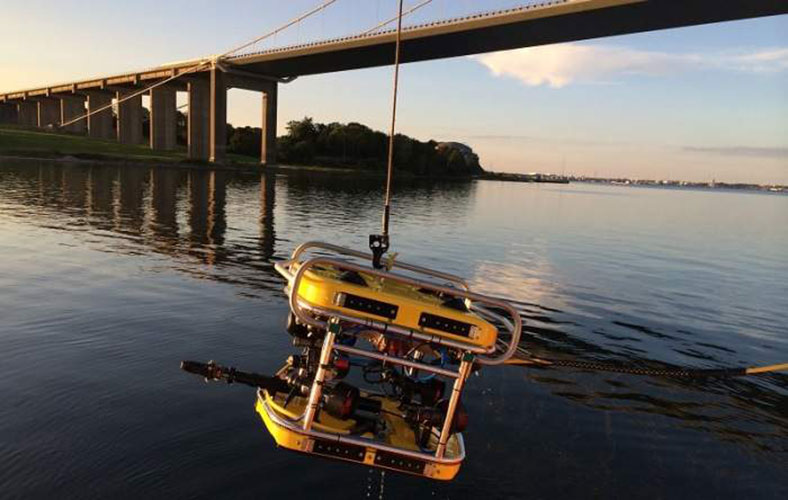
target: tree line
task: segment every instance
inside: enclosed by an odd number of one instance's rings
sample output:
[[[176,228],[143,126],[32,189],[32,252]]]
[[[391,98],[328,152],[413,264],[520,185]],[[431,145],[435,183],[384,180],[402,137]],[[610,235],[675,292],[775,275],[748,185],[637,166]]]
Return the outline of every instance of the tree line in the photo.
[[[383,132],[375,131],[360,123],[315,123],[312,118],[287,122],[286,135],[277,138],[278,161],[283,164],[324,166],[329,167],[347,167],[368,170],[386,170],[388,150],[388,136]],[[469,148],[453,143],[439,143],[433,140],[423,142],[401,134],[396,134],[394,144],[394,165],[399,170],[427,176],[451,176],[474,175],[483,173],[477,157]],[[261,131],[258,127],[230,127],[228,129],[228,152],[259,157],[261,145]]]
[[[317,123],[310,117],[288,122],[285,135],[277,138],[278,162],[284,164],[352,168],[373,171],[382,171],[386,169],[388,150],[388,135],[356,122],[344,124],[335,122],[327,124]],[[396,134],[394,144],[394,165],[397,170],[423,176],[461,176],[478,175],[484,173],[477,156],[466,146],[455,143],[439,143],[433,140],[423,142],[402,134]],[[261,129],[257,127],[235,127],[227,124],[227,152],[235,154],[259,158],[261,149]],[[178,145],[185,145],[187,141],[187,115],[177,110],[176,129]],[[143,127],[145,136],[149,135],[149,113],[144,108]]]

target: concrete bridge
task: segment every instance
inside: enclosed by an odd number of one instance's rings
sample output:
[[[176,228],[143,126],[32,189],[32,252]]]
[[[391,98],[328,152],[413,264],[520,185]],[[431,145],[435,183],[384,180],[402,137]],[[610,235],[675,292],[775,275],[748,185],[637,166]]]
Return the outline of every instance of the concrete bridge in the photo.
[[[156,83],[167,83],[150,90],[150,147],[157,150],[170,150],[176,148],[176,92],[186,92],[188,96],[188,159],[221,162],[225,159],[227,101],[227,89],[238,88],[261,92],[263,101],[261,164],[276,162],[276,131],[278,86],[299,76],[388,65],[393,62],[395,31],[389,30],[221,58],[209,58],[180,62],[141,71],[0,94],[0,122],[43,128],[63,128],[67,131],[102,139],[115,139],[124,144],[140,144],[144,141],[142,126],[142,95],[118,103],[116,121],[111,108],[94,112]],[[788,13],[788,2],[780,0],[554,0],[517,8],[403,28],[401,61],[405,63],[687,26],[783,14]],[[95,112],[85,119],[69,124],[72,120],[86,113]]]

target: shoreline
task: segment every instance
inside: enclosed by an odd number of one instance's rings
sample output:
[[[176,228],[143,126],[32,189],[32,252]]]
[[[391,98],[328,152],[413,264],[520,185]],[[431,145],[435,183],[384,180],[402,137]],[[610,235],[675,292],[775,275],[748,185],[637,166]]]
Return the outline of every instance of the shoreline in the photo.
[[[167,158],[129,159],[111,155],[90,154],[86,157],[74,155],[36,155],[32,153],[20,153],[18,154],[0,154],[0,161],[44,162],[68,164],[89,165],[110,165],[136,167],[140,168],[158,166],[164,168],[180,168],[231,171],[245,173],[255,173],[280,170],[294,172],[311,172],[330,173],[346,175],[351,174],[373,177],[385,178],[386,171],[373,171],[343,167],[327,167],[316,165],[286,165],[282,164],[270,165],[256,164],[252,162],[241,162],[230,160],[224,163],[218,164]],[[406,172],[400,172],[397,177],[407,179],[418,179],[452,181],[460,181],[483,180],[478,176],[449,177],[445,176],[421,176]]]

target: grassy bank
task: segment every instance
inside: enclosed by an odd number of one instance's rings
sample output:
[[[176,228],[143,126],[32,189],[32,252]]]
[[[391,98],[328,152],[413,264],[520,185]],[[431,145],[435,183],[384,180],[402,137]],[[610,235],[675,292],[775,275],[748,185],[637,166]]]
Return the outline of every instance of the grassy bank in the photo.
[[[0,157],[18,157],[56,159],[71,157],[84,160],[95,160],[149,162],[165,162],[174,163],[186,161],[186,149],[182,145],[173,151],[155,151],[144,145],[125,145],[109,140],[92,139],[83,136],[48,132],[7,125],[0,125]],[[258,163],[255,158],[238,155],[228,155],[231,162],[251,165]]]
[[[147,164],[198,165],[200,162],[191,162],[186,160],[186,148],[182,146],[173,151],[153,151],[146,145],[124,145],[111,140],[100,140],[77,135],[44,131],[9,125],[0,125],[0,158],[14,158],[43,159],[57,161],[72,161],[115,162]],[[285,170],[316,171],[385,177],[384,170],[337,165],[329,166],[307,165],[278,165],[272,168]],[[236,154],[227,154],[227,164],[222,168],[239,169],[256,169],[259,165],[258,158]],[[397,178],[425,177],[405,171],[398,171]],[[448,179],[457,177],[434,177]],[[471,177],[464,176],[459,179],[466,179]]]

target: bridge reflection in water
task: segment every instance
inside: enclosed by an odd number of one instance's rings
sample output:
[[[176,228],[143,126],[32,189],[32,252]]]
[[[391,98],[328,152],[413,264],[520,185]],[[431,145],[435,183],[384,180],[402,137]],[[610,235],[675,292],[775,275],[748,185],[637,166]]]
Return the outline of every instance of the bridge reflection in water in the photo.
[[[178,259],[183,258],[196,259],[205,264],[233,266],[255,261],[263,264],[270,277],[274,276],[270,261],[276,250],[275,213],[277,177],[272,173],[244,175],[229,171],[152,167],[62,165],[43,162],[36,167],[26,165],[15,170],[17,180],[27,184],[25,199],[16,200],[27,206],[35,205],[38,215],[47,214],[61,222],[38,220],[39,224],[55,227],[61,223],[68,230],[79,229],[89,234],[91,239],[109,237],[115,250],[135,256],[148,251]],[[227,184],[232,181],[248,192],[259,185],[259,215],[255,218],[260,225],[254,247],[249,245],[248,239],[227,243]],[[237,280],[219,273],[211,276],[221,280]],[[194,268],[178,266],[181,270],[194,273]],[[248,195],[250,203],[256,201]]]

